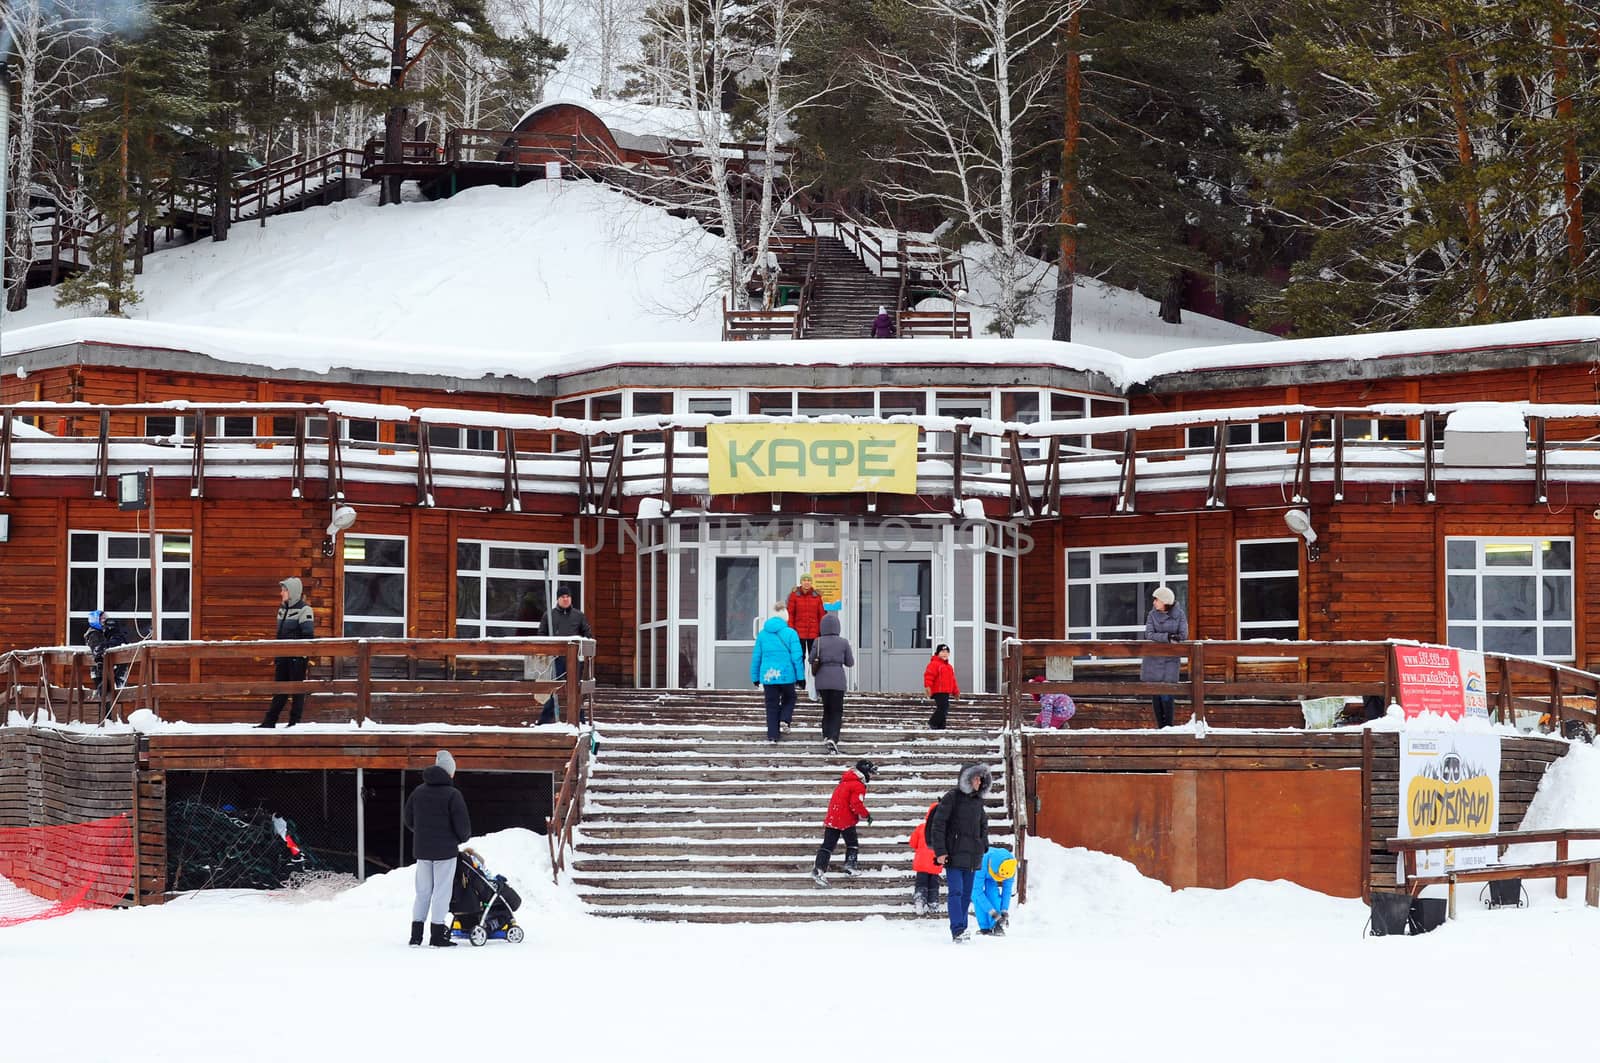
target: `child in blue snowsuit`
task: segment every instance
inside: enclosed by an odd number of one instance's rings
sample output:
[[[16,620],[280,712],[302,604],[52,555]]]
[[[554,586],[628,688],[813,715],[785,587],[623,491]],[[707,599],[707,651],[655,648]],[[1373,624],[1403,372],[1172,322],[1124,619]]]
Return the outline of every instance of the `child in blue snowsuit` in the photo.
[[[972,906],[981,935],[1004,936],[1008,919],[1008,911],[1018,864],[1011,851],[1003,847],[990,847],[975,875],[972,896]]]

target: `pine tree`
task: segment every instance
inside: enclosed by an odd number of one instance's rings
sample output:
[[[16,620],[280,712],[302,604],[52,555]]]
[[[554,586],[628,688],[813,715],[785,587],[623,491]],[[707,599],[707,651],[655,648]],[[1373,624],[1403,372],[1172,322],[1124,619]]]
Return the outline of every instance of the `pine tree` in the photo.
[[[112,66],[97,82],[95,103],[85,111],[79,136],[88,156],[84,166],[84,190],[100,216],[100,225],[90,238],[91,265],[62,284],[57,300],[64,305],[103,303],[107,314],[118,315],[138,298],[130,270],[130,257],[138,253],[161,202],[162,183],[172,177],[173,143],[206,113],[204,54],[209,42],[196,10],[207,0],[148,0],[141,20],[106,42]]]
[[[565,49],[531,30],[512,34],[503,33],[490,17],[485,0],[377,0],[370,16],[340,28],[342,62],[351,77],[345,88],[348,97],[385,113],[383,162],[393,167],[401,162],[405,129],[411,108],[439,100],[440,85],[423,80],[417,68],[432,51],[449,51],[460,55],[477,54],[498,64],[507,82],[535,83],[565,56]],[[399,203],[402,178],[398,172],[384,175],[380,203]]]

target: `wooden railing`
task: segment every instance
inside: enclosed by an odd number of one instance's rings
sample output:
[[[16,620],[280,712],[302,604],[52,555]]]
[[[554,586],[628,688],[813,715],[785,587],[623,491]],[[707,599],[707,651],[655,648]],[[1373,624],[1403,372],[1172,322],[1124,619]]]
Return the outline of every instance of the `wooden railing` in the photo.
[[[560,875],[566,866],[566,858],[572,844],[572,833],[581,818],[589,775],[592,752],[592,735],[581,735],[563,774],[563,781],[547,825],[547,839],[550,850],[553,881],[559,885]]]
[[[1456,833],[1418,838],[1391,838],[1386,847],[1402,857],[1406,890],[1414,896],[1430,885],[1448,885],[1448,917],[1456,917],[1456,884],[1522,878],[1554,878],[1557,899],[1567,898],[1569,877],[1584,877],[1586,881],[1586,905],[1600,908],[1600,857],[1570,859],[1570,843],[1576,841],[1600,841],[1600,829],[1539,829],[1477,834]],[[1480,868],[1452,869],[1440,874],[1422,876],[1418,874],[1417,852],[1496,846],[1502,861],[1509,847],[1515,845],[1552,843],[1555,847],[1555,860],[1493,865]]]
[[[907,234],[895,233],[892,244],[884,239],[874,228],[862,221],[841,215],[834,223],[836,235],[862,262],[865,267],[879,277],[897,277],[944,291],[958,291],[966,288],[967,282],[964,260],[958,255],[936,245],[915,240]]]
[[[803,319],[800,306],[793,309],[731,309],[724,298],[722,331],[721,337],[724,341],[756,339],[797,339],[801,337]]]
[[[648,491],[663,497],[704,488],[705,451],[662,452],[662,435],[698,433],[718,417],[670,414],[614,430],[607,422],[447,409],[409,410],[333,402],[322,404],[145,404],[121,406],[31,403],[0,407],[0,498],[10,493],[13,475],[90,476],[96,497],[106,495],[113,473],[152,467],[162,477],[187,476],[191,497],[205,497],[207,478],[251,470],[260,474],[276,462],[300,498],[313,478],[325,478],[329,497],[342,497],[346,477],[392,480],[408,455],[420,505],[431,505],[436,474],[449,473],[453,484],[498,491],[508,509],[526,492],[578,493],[584,513],[617,513],[624,496]],[[1203,508],[1227,508],[1230,485],[1283,485],[1289,504],[1304,504],[1315,481],[1331,487],[1333,502],[1342,501],[1346,479],[1415,486],[1430,502],[1447,468],[1439,461],[1443,408],[1386,404],[1363,408],[1219,410],[1012,424],[918,416],[903,418],[921,429],[918,493],[962,498],[986,495],[1008,499],[1010,516],[1030,519],[1090,509],[1088,499],[1105,499],[1114,514],[1137,513],[1140,491],[1188,491]],[[1529,500],[1543,502],[1557,476],[1575,482],[1600,481],[1600,407],[1526,405],[1532,437],[1526,456],[1513,453],[1496,475],[1526,482]],[[1350,440],[1341,427],[1347,417],[1400,417],[1421,428],[1421,440]],[[476,429],[495,441],[492,448],[467,450],[428,445],[429,427]],[[742,311],[765,336],[793,337],[805,315],[782,311]],[[149,417],[185,417],[202,428],[179,441],[142,430]],[[1229,427],[1276,423],[1286,442],[1234,443]],[[218,439],[203,429],[215,418],[251,419],[255,433]],[[1190,429],[1209,429],[1213,440],[1196,446],[1174,445]],[[52,434],[22,436],[17,423],[30,422]],[[364,425],[366,439],[346,439],[351,425]],[[1546,424],[1575,439],[1553,440]],[[499,458],[493,469],[484,467],[485,452]]]
[[[1007,640],[1003,650],[1005,685],[1011,727],[1021,726],[1036,694],[1065,693],[1082,702],[1167,695],[1188,706],[1197,721],[1226,725],[1230,708],[1264,700],[1292,701],[1319,697],[1381,695],[1386,706],[1399,699],[1395,655],[1396,642],[1191,641],[1178,643],[1129,641]],[[1484,653],[1490,712],[1499,723],[1515,724],[1519,712],[1548,716],[1552,729],[1559,731],[1564,721],[1577,720],[1593,728],[1599,722],[1600,676],[1559,664],[1494,653]],[[1116,674],[1113,669],[1091,668],[1079,679],[1076,672],[1089,659],[1096,663],[1149,657],[1187,658],[1188,679],[1175,683],[1147,683]],[[1075,679],[1035,681],[1034,677],[1046,675],[1050,657],[1073,659]],[[1260,664],[1270,661],[1296,666],[1293,677],[1265,674]]]
[[[402,723],[532,724],[550,696],[556,696],[563,721],[575,725],[590,714],[594,680],[584,677],[583,663],[594,658],[592,639],[341,639],[139,642],[106,651],[104,690],[94,690],[87,682],[92,659],[87,650],[65,647],[13,651],[0,656],[0,718],[14,712],[33,722],[98,723],[147,709],[158,718],[196,723],[252,721],[261,717],[274,694],[306,695],[306,718]],[[273,657],[312,657],[317,663],[304,681],[274,681]],[[531,661],[564,659],[566,678],[529,677]],[[126,666],[126,679],[120,690],[109,680],[118,666]]]
[[[897,316],[896,332],[899,338],[939,337],[960,338],[971,338],[973,334],[970,312],[952,310],[948,312],[938,311],[901,311]]]

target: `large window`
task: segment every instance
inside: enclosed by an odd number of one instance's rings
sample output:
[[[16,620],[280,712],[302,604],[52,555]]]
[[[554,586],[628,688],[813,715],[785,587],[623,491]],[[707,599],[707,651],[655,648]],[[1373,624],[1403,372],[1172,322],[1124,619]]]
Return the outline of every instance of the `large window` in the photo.
[[[1187,587],[1189,568],[1189,547],[1185,543],[1067,550],[1068,638],[1086,640],[1140,639],[1154,590],[1163,584],[1172,588],[1178,603],[1187,607]]]
[[[247,438],[256,435],[256,422],[254,417],[249,415],[224,415],[206,417],[206,431],[208,438]],[[178,437],[189,438],[194,434],[197,418],[191,416],[155,415],[145,417],[145,435],[166,438]]]
[[[1299,638],[1299,559],[1301,544],[1299,539],[1241,541],[1238,545],[1238,626],[1240,639],[1281,639],[1294,640]]]
[[[1572,659],[1574,603],[1573,540],[1530,538],[1449,538],[1446,543],[1448,643],[1461,648],[1558,659]]]
[[[146,534],[107,532],[71,532],[69,538],[68,643],[80,644],[87,629],[87,613],[100,608],[120,622],[130,640],[151,637],[151,587],[150,540]],[[190,638],[191,598],[191,538],[186,535],[157,535],[158,575],[161,588],[161,637],[170,641]]]
[[[407,541],[400,537],[355,536],[346,535],[343,541],[344,578],[344,613],[342,634],[346,637],[406,637]]]
[[[535,637],[549,634],[545,619],[560,589],[570,589],[577,604],[582,602],[582,552],[577,547],[519,543],[463,540],[457,543],[456,610],[456,636],[462,638],[493,637]]]
[[[1285,421],[1262,421],[1260,422],[1236,423],[1227,425],[1227,445],[1232,446],[1245,446],[1257,443],[1284,443],[1287,437]],[[1216,439],[1216,425],[1193,426],[1187,429],[1187,446],[1191,448],[1208,448],[1214,446]]]

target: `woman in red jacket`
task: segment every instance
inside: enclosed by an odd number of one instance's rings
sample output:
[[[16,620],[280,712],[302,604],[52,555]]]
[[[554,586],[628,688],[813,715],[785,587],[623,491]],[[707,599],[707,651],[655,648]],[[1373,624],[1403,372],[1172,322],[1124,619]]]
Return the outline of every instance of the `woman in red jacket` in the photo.
[[[954,670],[950,662],[950,646],[940,643],[924,672],[924,689],[934,702],[934,711],[927,725],[934,729],[945,729],[950,700],[960,694]]]
[[[803,657],[809,660],[813,641],[819,637],[821,621],[825,611],[823,598],[813,587],[812,577],[808,574],[801,576],[799,584],[791,591],[786,603],[788,622],[801,642]]]
[[[825,829],[823,841],[817,852],[812,880],[819,887],[829,886],[825,874],[834,849],[842,835],[846,845],[846,859],[843,870],[848,877],[856,874],[859,845],[856,826],[863,818],[870,826],[872,817],[864,802],[867,786],[877,769],[875,764],[868,760],[861,760],[843,773],[830,799],[824,822]]]

